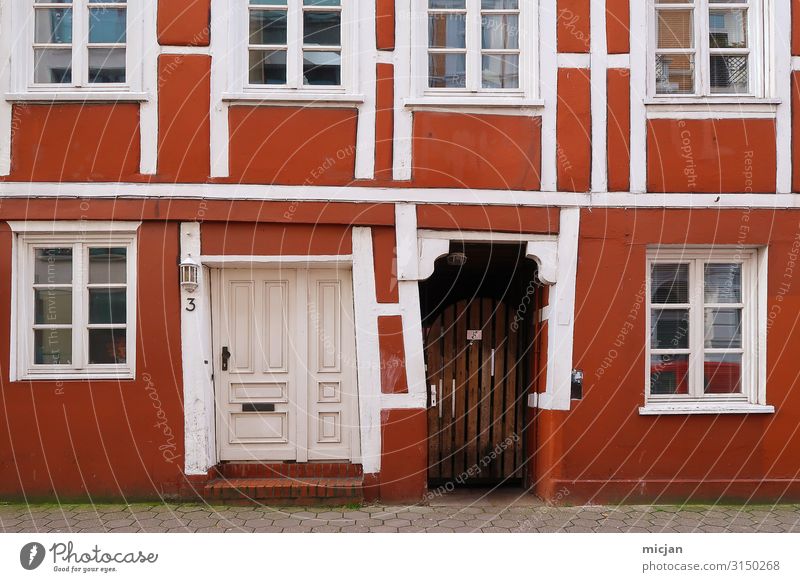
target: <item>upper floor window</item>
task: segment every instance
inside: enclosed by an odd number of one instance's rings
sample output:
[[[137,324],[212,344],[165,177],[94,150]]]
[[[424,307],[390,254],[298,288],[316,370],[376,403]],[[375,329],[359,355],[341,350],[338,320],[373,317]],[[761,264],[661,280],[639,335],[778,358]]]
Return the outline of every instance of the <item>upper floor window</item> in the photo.
[[[654,9],[652,17],[650,93],[655,96],[742,96],[763,97],[765,92],[765,31],[764,5],[769,0],[652,0]]]
[[[446,99],[448,94],[457,100],[470,96],[475,101],[480,101],[480,96],[505,97],[508,102],[536,97],[534,81],[539,65],[534,53],[538,36],[537,2],[517,0],[414,0],[414,9],[419,18],[412,26],[412,39],[416,98],[422,98],[426,95],[434,99]]]
[[[146,100],[147,96],[142,90],[145,53],[144,41],[145,29],[154,34],[155,20],[155,4],[140,0],[10,0],[10,25],[14,31],[11,59],[11,77],[9,99],[53,99],[57,100],[82,99]]]
[[[251,86],[269,86],[296,89],[325,87],[332,88],[342,87],[345,83],[343,78],[344,40],[343,11],[342,0],[247,0],[248,41],[247,48],[247,84]]]
[[[648,314],[649,330],[647,342],[648,369],[647,376],[646,407],[677,406],[690,407],[686,411],[723,407],[764,404],[763,380],[761,371],[764,355],[760,338],[766,334],[766,316],[761,287],[766,282],[758,275],[765,262],[756,249],[661,249],[652,249],[648,254]]]
[[[125,231],[87,232],[79,231],[49,232],[35,223],[12,224],[13,229],[22,231],[17,236],[18,249],[15,272],[16,298],[14,335],[16,375],[20,378],[133,378],[135,356],[136,252],[134,227],[128,227]]]
[[[34,85],[70,85],[74,87],[84,87],[92,85],[125,85],[127,81],[127,3],[123,0],[33,0],[33,55],[32,80]]]

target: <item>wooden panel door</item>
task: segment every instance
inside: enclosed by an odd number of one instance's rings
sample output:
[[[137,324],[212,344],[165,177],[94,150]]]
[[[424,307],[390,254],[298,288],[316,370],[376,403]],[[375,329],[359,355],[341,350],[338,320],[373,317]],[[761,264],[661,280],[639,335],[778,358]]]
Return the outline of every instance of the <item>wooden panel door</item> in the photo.
[[[445,308],[431,324],[427,331],[425,348],[429,391],[428,425],[429,429],[429,478],[431,482],[456,480],[474,483],[522,478],[523,432],[525,424],[523,358],[520,352],[520,322],[515,320],[515,312],[500,301],[488,297],[460,301]]]
[[[357,394],[351,275],[349,271],[316,269],[226,269],[217,273],[217,292],[214,297],[215,373],[218,440],[221,460],[295,460],[299,462],[316,459],[349,460],[358,454]]]

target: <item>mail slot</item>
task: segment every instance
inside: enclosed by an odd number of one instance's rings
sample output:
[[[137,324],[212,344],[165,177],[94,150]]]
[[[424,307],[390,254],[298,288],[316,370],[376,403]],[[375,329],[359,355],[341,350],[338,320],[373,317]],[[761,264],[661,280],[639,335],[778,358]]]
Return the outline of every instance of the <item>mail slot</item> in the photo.
[[[242,405],[242,412],[275,412],[275,403],[247,403]]]

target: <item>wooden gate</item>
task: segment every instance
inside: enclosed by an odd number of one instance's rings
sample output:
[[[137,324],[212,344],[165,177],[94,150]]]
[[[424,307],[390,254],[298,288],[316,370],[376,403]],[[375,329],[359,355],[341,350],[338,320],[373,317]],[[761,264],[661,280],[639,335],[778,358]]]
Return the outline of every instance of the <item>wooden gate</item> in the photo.
[[[474,298],[449,305],[432,321],[426,335],[426,358],[429,393],[428,410],[429,482],[454,481],[460,484],[476,484],[522,478],[523,446],[523,431],[525,424],[525,384],[527,376],[521,363],[534,361],[522,344],[525,326],[518,312],[501,301],[489,298]],[[526,311],[530,312],[534,306],[532,300]]]

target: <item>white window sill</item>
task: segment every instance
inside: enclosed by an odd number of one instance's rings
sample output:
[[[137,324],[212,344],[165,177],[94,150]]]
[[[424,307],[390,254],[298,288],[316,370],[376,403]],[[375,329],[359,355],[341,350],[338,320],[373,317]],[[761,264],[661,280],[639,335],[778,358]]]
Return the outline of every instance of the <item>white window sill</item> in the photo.
[[[667,113],[687,113],[704,114],[705,117],[712,118],[720,114],[733,114],[769,116],[775,116],[778,107],[781,103],[781,99],[765,99],[749,97],[735,97],[727,96],[717,97],[712,96],[708,97],[660,97],[644,99],[644,103],[649,117],[656,117],[660,114]]]
[[[58,372],[48,373],[29,373],[13,379],[10,381],[57,381],[61,382],[80,381],[130,381],[135,380],[135,373],[128,371],[115,373],[106,372],[96,373],[67,374]]]
[[[357,106],[365,102],[365,96],[356,94],[331,92],[286,91],[273,91],[265,90],[256,92],[226,93],[222,94],[222,100],[231,104],[251,104],[255,103],[276,104],[298,104],[321,107],[335,107],[344,105]]]
[[[441,108],[476,108],[499,109],[537,109],[544,108],[544,100],[519,97],[515,96],[511,97],[499,94],[493,95],[445,95],[427,96],[407,99],[403,102],[405,107],[413,110]]]
[[[13,102],[31,102],[46,103],[69,102],[144,102],[149,100],[149,94],[142,92],[116,91],[71,91],[52,91],[13,93],[6,93],[5,96],[6,101]]]
[[[638,409],[641,416],[657,415],[718,414],[770,414],[775,412],[774,406],[768,405],[761,405],[746,403],[727,403],[718,402],[714,403],[652,403]]]

